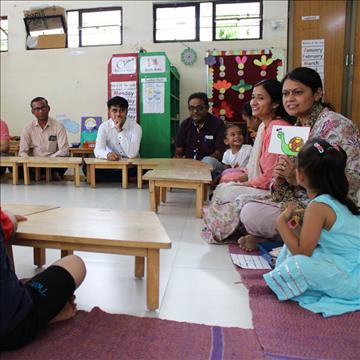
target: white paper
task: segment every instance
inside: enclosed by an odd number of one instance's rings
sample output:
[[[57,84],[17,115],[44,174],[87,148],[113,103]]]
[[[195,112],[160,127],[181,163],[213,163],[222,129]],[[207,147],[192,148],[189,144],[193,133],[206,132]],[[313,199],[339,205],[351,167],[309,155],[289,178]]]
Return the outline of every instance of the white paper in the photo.
[[[308,139],[310,131],[310,127],[292,126],[274,125],[272,128],[272,132],[268,152],[283,155],[296,156],[300,149],[305,144]]]
[[[137,88],[136,81],[123,81],[121,82],[111,82],[111,97],[118,96],[122,96],[128,101],[129,105],[127,119],[131,121],[136,121],[137,115]]]
[[[136,73],[136,57],[131,56],[133,57],[113,57],[112,60],[112,74],[132,74]]]
[[[162,73],[166,71],[166,59],[164,55],[159,55],[161,56],[142,56],[140,59],[140,72],[143,73]]]
[[[142,96],[143,104],[143,114],[156,113],[161,113],[161,114],[165,112],[165,106],[164,102],[165,96],[165,84],[163,81],[159,82],[155,82],[153,78],[151,82],[144,82],[142,86],[143,92],[143,98]]]
[[[231,257],[234,264],[242,268],[247,269],[271,269],[271,267],[265,259],[261,256],[250,255],[236,254],[231,253]]]
[[[311,68],[317,71],[321,77],[323,84],[324,88],[324,67],[325,45],[325,39],[312,39],[310,40],[302,40],[301,46],[302,48],[302,66]]]

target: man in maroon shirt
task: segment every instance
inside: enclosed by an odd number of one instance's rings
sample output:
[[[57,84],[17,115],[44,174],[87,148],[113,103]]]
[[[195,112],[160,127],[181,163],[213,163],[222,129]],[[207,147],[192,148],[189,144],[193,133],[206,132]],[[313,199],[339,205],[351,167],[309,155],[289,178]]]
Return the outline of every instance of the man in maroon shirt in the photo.
[[[213,176],[221,173],[224,167],[221,162],[224,150],[225,150],[224,137],[225,126],[224,122],[208,112],[209,108],[207,94],[200,92],[189,95],[188,102],[188,107],[190,116],[181,123],[180,128],[177,134],[176,139],[175,158],[180,158],[185,157],[203,161],[213,166]]]

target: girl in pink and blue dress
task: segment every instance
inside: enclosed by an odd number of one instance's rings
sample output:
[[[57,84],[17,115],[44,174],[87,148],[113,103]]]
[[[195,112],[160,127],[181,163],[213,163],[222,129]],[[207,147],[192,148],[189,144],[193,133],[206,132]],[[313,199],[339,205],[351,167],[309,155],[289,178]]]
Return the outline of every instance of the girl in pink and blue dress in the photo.
[[[294,203],[290,203],[277,219],[277,228],[285,244],[277,261],[275,269],[264,275],[264,279],[280,300],[286,300],[290,299],[298,302],[300,306],[315,313],[320,313],[325,317],[332,316],[354,311],[360,310],[360,211],[352,200],[348,197],[349,189],[349,183],[345,173],[347,154],[342,148],[336,145],[331,145],[326,141],[319,138],[312,138],[301,150],[297,158],[296,177],[297,181],[306,191],[310,201],[304,213],[303,222],[300,232],[296,231],[296,219],[298,211]]]

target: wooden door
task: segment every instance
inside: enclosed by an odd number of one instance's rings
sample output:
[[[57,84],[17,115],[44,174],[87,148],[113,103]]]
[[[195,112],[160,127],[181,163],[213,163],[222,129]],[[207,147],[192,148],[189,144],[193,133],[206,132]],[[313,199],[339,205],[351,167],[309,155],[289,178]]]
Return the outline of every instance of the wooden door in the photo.
[[[353,55],[350,59],[350,63],[353,67],[352,92],[351,112],[350,117],[358,126],[360,129],[360,4],[358,1],[357,5],[356,16],[355,39],[355,50]]]
[[[325,39],[324,84],[324,100],[331,103],[337,112],[341,112],[342,94],[342,89],[344,77],[344,52],[345,30],[346,6],[346,1],[301,0],[295,0],[293,3],[293,68],[301,66],[301,40],[321,39]]]

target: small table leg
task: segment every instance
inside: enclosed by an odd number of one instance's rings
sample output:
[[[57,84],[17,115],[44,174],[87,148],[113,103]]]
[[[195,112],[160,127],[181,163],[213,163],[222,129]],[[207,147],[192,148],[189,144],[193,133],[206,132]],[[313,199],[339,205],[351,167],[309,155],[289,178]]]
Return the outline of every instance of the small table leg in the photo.
[[[151,180],[149,182],[150,204],[150,207],[152,211],[157,212],[158,210],[158,202],[156,196],[156,192],[155,181]]]
[[[123,165],[125,166],[122,166],[122,188],[125,189],[128,187],[128,169],[127,165]]]
[[[35,168],[35,180],[36,182],[40,181],[40,168],[36,167]]]
[[[69,255],[72,255],[73,254],[73,250],[61,250],[61,258],[65,257]]]
[[[46,259],[45,250],[44,248],[34,248],[34,263],[36,266],[41,267],[46,263]]]
[[[29,185],[30,183],[29,168],[25,162],[23,165],[24,181],[24,185]]]
[[[86,176],[87,182],[90,186],[91,181],[90,170],[90,165],[86,164],[87,175]]]
[[[161,187],[160,190],[160,201],[164,203],[166,202],[167,194],[167,192],[168,188],[166,187]]]
[[[46,182],[50,182],[51,180],[51,168],[46,168],[46,178],[45,176]]]
[[[18,164],[15,163],[13,167],[12,166],[13,176],[13,185],[17,185],[18,183],[19,176],[18,173]]]
[[[144,269],[145,259],[144,257],[140,257],[136,256],[135,259],[135,277],[138,278],[143,278],[144,276]]]
[[[74,169],[75,185],[77,187],[81,186],[80,185],[80,165],[76,165]]]
[[[196,190],[196,217],[202,218],[202,210],[204,199],[204,185],[202,184],[198,184]]]
[[[141,165],[137,165],[137,183],[138,189],[141,189],[142,187],[142,167]]]
[[[90,172],[90,186],[93,188],[95,188],[96,185],[95,184],[96,179],[95,170],[95,165],[90,165],[89,174]]]
[[[147,262],[147,306],[149,310],[156,310],[159,306],[159,249],[148,249]]]

